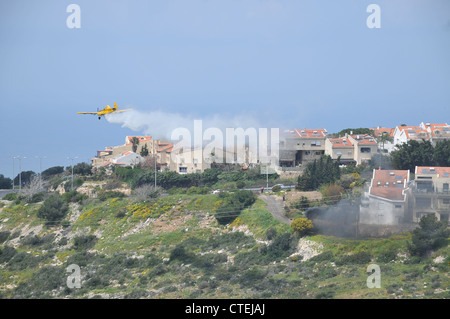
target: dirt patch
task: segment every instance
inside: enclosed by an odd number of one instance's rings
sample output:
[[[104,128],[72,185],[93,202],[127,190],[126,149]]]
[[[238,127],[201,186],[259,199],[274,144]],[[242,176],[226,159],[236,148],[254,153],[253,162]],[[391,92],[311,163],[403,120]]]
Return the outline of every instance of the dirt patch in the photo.
[[[187,221],[192,220],[192,215],[183,215],[181,214],[176,216],[172,215],[168,216],[169,215],[165,214],[154,220],[152,224],[152,229],[154,234],[164,233],[167,232],[171,232],[183,227],[186,223]]]
[[[322,194],[318,191],[291,191],[286,193],[285,199],[286,205],[289,205],[298,201],[299,201],[302,196],[306,197],[309,201],[322,200]]]

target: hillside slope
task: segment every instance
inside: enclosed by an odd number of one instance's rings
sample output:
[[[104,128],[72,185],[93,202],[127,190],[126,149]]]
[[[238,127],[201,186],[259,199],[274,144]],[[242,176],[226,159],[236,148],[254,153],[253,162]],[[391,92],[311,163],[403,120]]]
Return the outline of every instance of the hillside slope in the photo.
[[[134,202],[129,198],[120,198],[87,200],[80,204],[70,204],[69,212],[62,222],[47,223],[36,216],[41,203],[5,202],[0,209],[0,297],[5,298],[449,298],[448,246],[421,260],[409,256],[407,250],[408,234],[383,239],[353,240],[322,236],[299,238],[293,235],[288,225],[275,220],[267,210],[263,201],[259,199],[250,208],[246,209],[228,226],[219,225],[213,215],[221,200],[217,195],[172,195],[145,202]],[[367,266],[373,263],[379,264],[381,271],[381,288],[367,288]],[[73,264],[79,269],[80,289],[70,285],[74,282]]]

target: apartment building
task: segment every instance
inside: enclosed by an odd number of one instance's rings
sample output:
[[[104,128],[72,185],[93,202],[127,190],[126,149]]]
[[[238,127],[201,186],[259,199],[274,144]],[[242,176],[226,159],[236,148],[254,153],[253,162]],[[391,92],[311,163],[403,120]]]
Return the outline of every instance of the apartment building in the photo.
[[[450,139],[450,126],[446,123],[441,124],[423,123],[423,121],[420,125],[421,128],[429,133],[430,140],[433,145],[436,145],[436,143],[443,140]]]
[[[424,140],[430,140],[431,136],[427,129],[425,129],[419,126],[397,126],[394,131],[393,137],[394,139],[394,145],[399,145],[405,143],[406,143],[411,140],[421,141]]]
[[[439,220],[447,220],[448,222],[450,211],[450,193],[449,189],[450,181],[450,167],[421,167],[417,166],[415,169],[415,179],[411,185],[411,213],[413,222],[418,222],[423,215],[435,214]]]
[[[139,155],[143,147],[146,146],[150,156],[157,156],[157,166],[163,168],[169,166],[170,156],[170,152],[172,151],[173,145],[169,143],[153,139],[151,136],[126,136],[125,144],[111,147],[107,147],[103,150],[98,150],[96,156],[91,161],[94,168],[102,167],[106,167],[115,163],[128,162],[128,160],[123,160],[124,156],[127,156],[127,158],[136,157],[135,155],[130,156],[130,152],[134,154]],[[133,145],[132,140],[135,137],[139,140],[139,144],[137,146],[136,152],[133,152]]]
[[[407,193],[409,182],[410,174],[409,170],[374,170],[370,185],[368,191],[361,200],[360,215],[360,224],[393,225],[397,225],[403,223],[407,217],[408,201]]]
[[[325,142],[325,154],[330,156],[333,160],[337,160],[339,157],[341,163],[344,164],[356,163],[354,159],[354,147],[353,143],[347,135],[345,137],[339,138],[327,138]]]
[[[285,167],[296,167],[318,159],[325,153],[325,142],[327,134],[327,129],[291,129],[280,132],[279,159],[279,165]]]
[[[345,134],[345,137],[335,138],[327,138],[325,142],[325,154],[330,156],[332,159],[336,160],[340,157],[340,163],[345,164],[354,163],[358,165],[369,162],[368,161],[372,158],[373,154],[376,154],[378,149],[378,145],[375,139],[371,136],[367,134],[353,135]]]
[[[185,148],[179,147],[181,148],[174,147],[171,151],[170,159],[168,167],[170,171],[174,171],[180,174],[201,173],[205,170],[211,167],[212,163],[224,164],[222,163],[237,164],[237,152],[230,152],[221,148],[215,148],[213,153],[199,146],[197,147]],[[247,167],[248,164],[239,160],[239,162],[243,167]],[[232,159],[230,163],[226,161]]]

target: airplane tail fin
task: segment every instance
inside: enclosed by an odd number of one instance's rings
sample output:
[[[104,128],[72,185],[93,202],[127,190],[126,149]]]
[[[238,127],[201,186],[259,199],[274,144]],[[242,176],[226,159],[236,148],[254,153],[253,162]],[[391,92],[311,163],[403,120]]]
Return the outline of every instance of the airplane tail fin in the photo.
[[[117,102],[114,102],[114,108],[112,109],[117,110]]]

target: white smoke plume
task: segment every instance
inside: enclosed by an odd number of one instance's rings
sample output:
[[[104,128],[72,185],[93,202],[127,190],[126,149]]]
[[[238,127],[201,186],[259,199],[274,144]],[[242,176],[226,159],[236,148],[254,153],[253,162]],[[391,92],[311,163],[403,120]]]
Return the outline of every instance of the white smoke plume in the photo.
[[[109,123],[121,124],[121,126],[146,135],[150,135],[160,139],[170,139],[172,131],[178,128],[186,128],[193,133],[194,120],[202,120],[203,129],[212,128],[217,128],[225,132],[225,128],[243,128],[244,130],[251,127],[258,129],[260,126],[259,121],[251,117],[243,115],[237,115],[231,118],[217,114],[203,118],[194,117],[190,115],[182,115],[178,113],[170,113],[162,111],[140,111],[134,109],[126,112],[107,115],[105,117]]]

